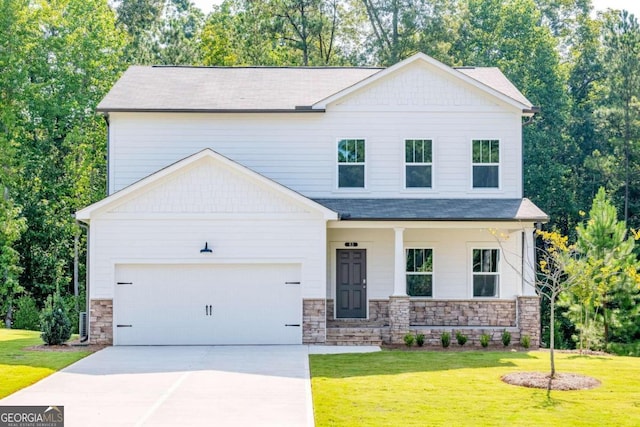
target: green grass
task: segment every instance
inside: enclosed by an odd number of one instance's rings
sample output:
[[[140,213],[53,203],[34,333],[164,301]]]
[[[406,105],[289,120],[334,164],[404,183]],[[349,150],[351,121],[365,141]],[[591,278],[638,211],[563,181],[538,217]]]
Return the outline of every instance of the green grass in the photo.
[[[74,362],[88,355],[91,351],[75,351],[71,352],[51,351],[35,351],[25,350],[25,347],[43,344],[39,332],[19,330],[0,329],[0,399],[18,390],[28,386]]]
[[[458,352],[427,352],[385,351],[378,353],[310,356],[314,408],[317,426],[581,426],[640,426],[640,359],[614,356],[583,356],[575,354],[556,354],[557,372],[569,372],[593,376],[601,381],[602,385],[596,389],[580,391],[553,391],[549,400],[545,390],[532,389],[505,384],[499,378],[506,373],[522,371],[548,371],[549,355],[545,352],[494,352],[480,351]]]

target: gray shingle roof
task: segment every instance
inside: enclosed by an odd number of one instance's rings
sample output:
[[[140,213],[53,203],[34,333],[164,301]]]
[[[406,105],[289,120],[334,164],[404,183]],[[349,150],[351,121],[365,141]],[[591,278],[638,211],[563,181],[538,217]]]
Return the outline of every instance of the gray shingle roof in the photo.
[[[309,106],[378,72],[381,68],[297,68],[259,67],[162,67],[132,66],[127,70],[97,107],[98,111],[136,110],[151,111],[225,111],[229,110],[252,111],[263,111],[294,110],[298,107]]]
[[[309,111],[309,107],[378,73],[383,68],[301,67],[228,67],[132,66],[124,73],[97,107],[98,111],[209,111],[214,112],[237,111]],[[532,105],[503,74],[498,68],[460,68],[455,70],[527,106]]]
[[[540,222],[545,222],[549,219],[546,214],[528,199],[395,199],[339,198],[331,199],[324,198],[312,200],[338,213],[341,220],[417,220],[440,221],[511,221],[516,220]]]
[[[508,96],[513,99],[526,105],[532,106],[532,104],[500,70],[499,68],[493,67],[459,67],[456,70]]]

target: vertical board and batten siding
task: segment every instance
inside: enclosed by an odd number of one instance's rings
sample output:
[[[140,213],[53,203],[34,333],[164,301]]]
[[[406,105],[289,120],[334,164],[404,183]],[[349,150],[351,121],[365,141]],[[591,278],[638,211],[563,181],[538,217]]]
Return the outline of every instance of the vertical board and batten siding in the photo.
[[[413,65],[390,75],[328,106],[325,113],[134,113],[110,112],[109,189],[113,193],[162,168],[205,148],[209,148],[308,197],[417,197],[462,198],[486,197],[517,198],[522,197],[522,180],[521,113],[513,107],[505,105],[478,89],[422,65]],[[434,188],[427,191],[405,191],[404,186],[404,140],[408,138],[431,138],[434,142]],[[501,188],[497,190],[471,190],[471,139],[497,139],[501,141]],[[362,138],[366,140],[366,190],[337,190],[337,141],[342,138]]]
[[[415,229],[407,228],[404,232],[404,248],[432,248],[434,252],[433,291],[433,299],[473,299],[471,271],[472,267],[471,250],[475,248],[494,248],[501,249],[502,259],[500,265],[500,299],[511,299],[523,294],[521,275],[513,269],[522,265],[521,253],[522,247],[521,231],[511,232],[508,239],[499,243],[488,229],[453,229],[433,228]],[[390,229],[329,229],[327,240],[327,263],[327,294],[329,298],[335,298],[336,268],[336,249],[345,249],[344,242],[358,242],[358,249],[367,249],[367,299],[387,299],[393,292],[394,264],[394,230]],[[495,223],[496,230],[505,226]]]

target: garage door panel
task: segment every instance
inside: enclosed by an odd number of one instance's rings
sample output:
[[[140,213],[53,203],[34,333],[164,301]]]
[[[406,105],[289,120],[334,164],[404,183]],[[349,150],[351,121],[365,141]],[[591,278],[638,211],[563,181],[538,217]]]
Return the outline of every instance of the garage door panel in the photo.
[[[302,317],[300,279],[300,266],[293,264],[264,265],[185,265],[122,265],[117,267],[116,277],[118,281],[132,282],[132,285],[116,285],[114,312],[116,343],[120,345],[147,344],[300,344],[302,339]]]

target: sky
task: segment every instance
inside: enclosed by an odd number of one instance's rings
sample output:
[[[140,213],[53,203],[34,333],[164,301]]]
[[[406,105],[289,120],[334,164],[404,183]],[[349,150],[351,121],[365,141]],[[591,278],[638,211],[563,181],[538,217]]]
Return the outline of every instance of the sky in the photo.
[[[608,8],[615,9],[625,9],[631,13],[632,13],[638,18],[640,18],[640,2],[637,0],[592,0],[592,4],[596,10],[604,10]]]
[[[595,10],[604,10],[608,8],[617,9],[626,9],[640,19],[640,1],[636,0],[592,0]],[[206,13],[210,12],[214,3],[218,4],[223,0],[192,0],[196,5]]]

